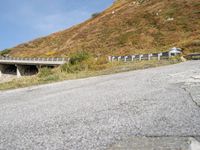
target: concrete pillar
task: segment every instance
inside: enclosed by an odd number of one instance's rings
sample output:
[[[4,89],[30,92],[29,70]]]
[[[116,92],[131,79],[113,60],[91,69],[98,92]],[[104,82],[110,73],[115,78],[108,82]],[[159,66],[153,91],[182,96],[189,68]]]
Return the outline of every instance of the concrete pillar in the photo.
[[[154,55],[152,54],[148,54],[148,60],[151,60],[151,57]]]
[[[19,78],[23,75],[25,74],[25,67],[21,65],[15,65],[17,70],[17,78]]]
[[[124,58],[124,62],[128,62],[127,61],[128,56],[125,56]]]
[[[20,67],[18,66],[16,66],[17,68],[16,67],[17,71],[17,78],[20,78],[21,76]]]
[[[144,55],[139,55],[139,60],[141,61],[143,56]]]
[[[161,59],[162,53],[159,53],[158,56],[158,60],[160,60]]]
[[[131,59],[133,62],[136,56],[134,55],[133,56],[132,54]]]

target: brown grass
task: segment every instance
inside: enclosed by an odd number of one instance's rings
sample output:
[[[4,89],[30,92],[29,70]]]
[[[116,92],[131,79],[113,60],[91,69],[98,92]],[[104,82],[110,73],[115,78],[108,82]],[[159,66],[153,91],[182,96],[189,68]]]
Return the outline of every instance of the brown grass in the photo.
[[[179,59],[175,59],[171,60],[163,60],[159,61],[155,60],[147,61],[138,61],[125,63],[121,62],[106,63],[97,62],[100,63],[96,65],[96,68],[87,68],[81,71],[76,72],[72,73],[63,72],[61,68],[56,68],[52,70],[46,69],[46,68],[41,72],[38,75],[30,77],[25,77],[18,79],[5,83],[1,83],[0,86],[0,90],[4,90],[18,88],[26,87],[36,85],[44,84],[61,81],[74,79],[85,78],[94,76],[105,75],[122,72],[136,70],[140,69],[144,69],[161,66],[168,65],[180,62]],[[99,67],[97,66],[101,67],[103,68],[97,68]]]
[[[49,36],[37,39],[28,43],[23,44],[11,49],[10,55],[14,56],[29,57],[46,57],[67,56],[79,50],[84,50],[90,52],[95,56],[104,55],[119,55],[134,54],[164,51],[173,46],[184,48],[187,54],[194,51],[200,51],[200,46],[192,46],[195,41],[200,39],[200,16],[199,12],[200,8],[199,2],[195,0],[135,0],[140,3],[134,4],[132,0],[118,0],[112,6],[96,17],[89,20],[83,23],[63,31],[55,33]],[[169,18],[174,18],[174,21],[168,21]],[[114,10],[115,14],[111,14]]]

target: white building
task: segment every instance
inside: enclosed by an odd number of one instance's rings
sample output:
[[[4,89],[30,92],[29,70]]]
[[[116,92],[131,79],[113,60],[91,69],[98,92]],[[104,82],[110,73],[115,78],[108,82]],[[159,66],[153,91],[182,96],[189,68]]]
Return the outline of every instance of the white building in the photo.
[[[183,49],[174,47],[170,49],[169,52],[169,56],[174,56],[182,54],[182,50]]]

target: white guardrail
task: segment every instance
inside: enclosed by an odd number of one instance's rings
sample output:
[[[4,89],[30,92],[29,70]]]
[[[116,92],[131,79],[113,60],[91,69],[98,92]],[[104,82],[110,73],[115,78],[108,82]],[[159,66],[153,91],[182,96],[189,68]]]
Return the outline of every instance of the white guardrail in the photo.
[[[142,60],[148,60],[155,59],[159,60],[164,59],[168,59],[174,56],[181,54],[181,52],[171,52],[167,51],[167,52],[158,53],[144,54],[135,55],[119,56],[108,56],[108,60],[111,62],[116,61],[124,61],[124,62],[137,60],[141,61]]]
[[[17,61],[52,61],[55,62],[53,61],[57,62],[58,61],[65,62],[69,61],[69,58],[27,58],[13,57],[0,57],[0,60],[7,60],[8,61],[9,60],[14,61],[12,60]]]

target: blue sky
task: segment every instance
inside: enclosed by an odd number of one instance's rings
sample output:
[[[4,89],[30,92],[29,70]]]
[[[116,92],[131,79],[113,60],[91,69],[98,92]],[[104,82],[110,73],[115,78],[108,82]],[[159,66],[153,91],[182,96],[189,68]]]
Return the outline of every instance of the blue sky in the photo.
[[[92,13],[99,12],[110,6],[114,0],[1,0],[0,3],[0,50],[18,45],[18,44],[32,40],[38,37],[44,36],[57,31],[63,30],[90,18]]]

